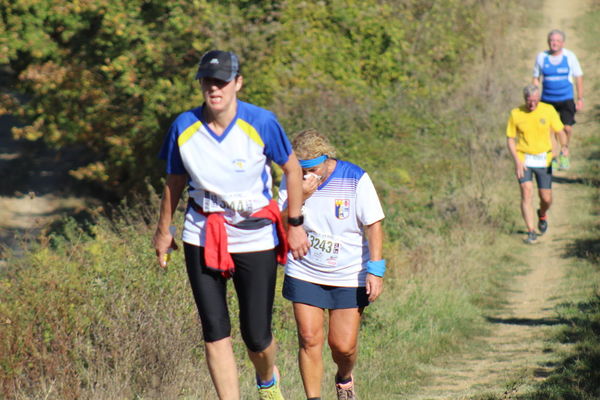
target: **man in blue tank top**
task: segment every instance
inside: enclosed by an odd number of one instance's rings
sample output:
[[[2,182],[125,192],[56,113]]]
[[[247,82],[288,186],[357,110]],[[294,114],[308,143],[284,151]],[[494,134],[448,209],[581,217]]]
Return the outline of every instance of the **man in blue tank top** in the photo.
[[[572,127],[575,123],[575,112],[583,109],[583,73],[578,60],[573,52],[563,48],[566,37],[564,32],[556,29],[549,32],[548,37],[549,49],[538,54],[533,71],[533,85],[540,85],[540,78],[543,83],[541,101],[553,105],[559,114],[564,125],[567,138],[567,146],[570,141],[572,133]],[[558,168],[565,170],[569,168],[568,147],[559,156]],[[577,93],[577,100],[575,101],[573,82]]]

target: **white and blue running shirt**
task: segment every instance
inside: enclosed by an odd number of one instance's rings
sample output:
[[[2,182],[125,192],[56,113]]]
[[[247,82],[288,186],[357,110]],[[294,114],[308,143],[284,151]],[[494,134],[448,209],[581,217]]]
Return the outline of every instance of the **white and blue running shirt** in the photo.
[[[324,285],[346,287],[358,287],[365,286],[366,273],[366,264],[370,257],[364,226],[372,224],[383,219],[384,215],[381,205],[372,181],[366,172],[352,163],[338,160],[336,167],[332,173],[305,202],[303,209],[304,224],[310,243],[309,253],[301,260],[294,260],[290,254],[284,271],[287,275],[301,280]],[[286,182],[284,177],[279,192],[279,206],[284,210],[287,206],[287,195]]]
[[[283,129],[272,112],[238,100],[237,113],[232,122],[220,136],[215,134],[202,118],[202,106],[188,111],[179,115],[170,127],[160,152],[159,158],[166,160],[166,174],[187,174],[189,178],[189,196],[207,212],[222,212],[227,223],[228,251],[232,253],[249,252],[273,249],[278,243],[274,224],[254,230],[243,230],[233,226],[267,205],[272,196],[271,160],[280,165],[286,164],[292,151],[290,143]],[[205,239],[204,225],[206,217],[188,207],[186,214],[182,240],[187,243],[204,247]]]
[[[548,51],[540,52],[536,59],[533,72],[533,77],[536,78],[542,77],[542,93],[541,100],[545,102],[559,102],[574,99],[573,86],[573,77],[578,77],[583,75],[581,67],[577,58],[574,53],[566,49],[562,49],[562,54],[558,56],[551,56]]]

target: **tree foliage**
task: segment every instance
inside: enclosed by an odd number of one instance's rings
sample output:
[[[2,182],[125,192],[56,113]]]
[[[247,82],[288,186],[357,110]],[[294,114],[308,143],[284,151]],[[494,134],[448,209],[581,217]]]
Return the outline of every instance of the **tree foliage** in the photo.
[[[203,52],[212,48],[233,50],[240,55],[246,85],[241,96],[246,100],[275,109],[290,128],[316,124],[309,110],[320,103],[334,105],[351,103],[355,109],[366,107],[368,116],[362,123],[375,128],[373,135],[391,135],[386,131],[394,128],[382,113],[388,113],[394,108],[385,106],[387,100],[401,93],[411,98],[440,95],[455,80],[459,67],[470,57],[469,50],[477,43],[480,28],[474,23],[480,9],[477,1],[467,6],[460,0],[378,0],[274,1],[233,0],[221,1],[197,0],[0,0],[0,64],[7,64],[13,72],[14,93],[23,94],[26,101],[4,93],[0,112],[19,114],[26,126],[14,129],[14,136],[33,140],[42,139],[57,148],[74,144],[85,145],[87,165],[71,173],[78,178],[94,180],[119,193],[132,189],[148,174],[156,181],[161,172],[156,163],[156,155],[169,124],[177,114],[200,103],[201,96],[193,78],[195,66]],[[349,126],[348,133],[362,131],[362,126]],[[359,122],[351,114],[346,126]],[[341,137],[337,144],[353,141]]]

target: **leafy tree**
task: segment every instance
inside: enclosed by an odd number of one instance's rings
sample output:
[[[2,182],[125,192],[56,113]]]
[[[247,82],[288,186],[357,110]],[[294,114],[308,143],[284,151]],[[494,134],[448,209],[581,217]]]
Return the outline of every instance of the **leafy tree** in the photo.
[[[44,141],[57,148],[74,144],[85,145],[87,165],[71,172],[75,177],[96,181],[121,194],[142,186],[143,178],[149,176],[156,182],[162,173],[156,162],[156,155],[168,126],[179,112],[200,104],[201,96],[193,78],[195,65],[203,52],[211,48],[231,49],[240,55],[246,82],[242,97],[259,105],[274,108],[290,128],[316,124],[310,112],[314,104],[349,105],[352,111],[366,106],[367,117],[360,121],[343,110],[333,109],[327,111],[349,118],[342,133],[338,127],[325,125],[332,135],[340,135],[338,145],[356,141],[352,138],[369,125],[373,135],[389,136],[398,126],[382,114],[384,103],[400,93],[411,98],[440,95],[456,78],[458,69],[469,56],[468,50],[478,39],[479,29],[474,21],[480,7],[476,1],[469,7],[459,0],[397,1],[388,0],[266,1],[240,0],[215,1],[203,0],[0,0],[0,64],[8,64],[14,73],[14,92],[25,95],[26,101],[4,93],[1,111],[20,115],[26,126],[14,129],[15,137]]]

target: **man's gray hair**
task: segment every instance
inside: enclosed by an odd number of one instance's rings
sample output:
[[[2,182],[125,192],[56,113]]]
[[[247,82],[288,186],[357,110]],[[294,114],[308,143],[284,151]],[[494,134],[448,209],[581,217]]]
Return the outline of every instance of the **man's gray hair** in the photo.
[[[539,93],[540,88],[536,85],[530,84],[523,88],[523,95],[525,99],[526,99],[535,94]]]
[[[562,31],[558,29],[553,29],[548,33],[547,40],[550,40],[552,35],[557,34],[558,34],[562,37],[563,43],[566,39],[566,34]]]

